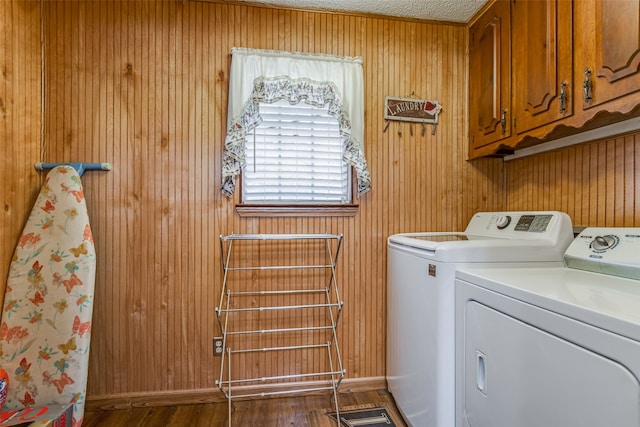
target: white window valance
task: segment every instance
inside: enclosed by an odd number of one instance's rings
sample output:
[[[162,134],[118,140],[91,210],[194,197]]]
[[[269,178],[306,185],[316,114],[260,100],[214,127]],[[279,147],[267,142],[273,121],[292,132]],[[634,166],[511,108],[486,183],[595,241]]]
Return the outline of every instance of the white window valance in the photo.
[[[296,53],[238,48],[233,48],[232,54],[229,95],[227,133],[224,150],[221,191],[230,198],[235,188],[235,179],[245,165],[245,136],[260,123],[259,103],[271,103],[286,99],[293,104],[303,102],[317,106],[324,105],[329,107],[329,113],[338,119],[343,140],[343,160],[355,168],[358,181],[358,194],[362,195],[371,189],[371,180],[364,154],[363,144],[364,130],[364,90],[362,64],[362,58],[340,57],[329,55]]]

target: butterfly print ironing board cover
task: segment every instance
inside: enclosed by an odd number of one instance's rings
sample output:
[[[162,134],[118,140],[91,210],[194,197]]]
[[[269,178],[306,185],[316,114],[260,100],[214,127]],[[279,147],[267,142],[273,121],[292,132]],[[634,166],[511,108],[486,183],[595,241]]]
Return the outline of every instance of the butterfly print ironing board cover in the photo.
[[[81,182],[78,173],[71,166],[58,166],[49,172],[18,242],[10,267],[0,325],[0,367],[9,373],[9,390],[5,410],[56,404],[73,404],[73,426],[80,425],[83,418],[88,370],[96,259],[93,239]]]

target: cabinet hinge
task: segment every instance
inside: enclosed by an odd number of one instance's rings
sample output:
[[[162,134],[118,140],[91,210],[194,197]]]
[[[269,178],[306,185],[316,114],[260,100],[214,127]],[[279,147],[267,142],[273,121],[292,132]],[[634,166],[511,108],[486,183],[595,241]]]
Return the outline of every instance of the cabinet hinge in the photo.
[[[515,132],[517,128],[516,123],[516,119],[514,116],[513,121],[513,131]]]

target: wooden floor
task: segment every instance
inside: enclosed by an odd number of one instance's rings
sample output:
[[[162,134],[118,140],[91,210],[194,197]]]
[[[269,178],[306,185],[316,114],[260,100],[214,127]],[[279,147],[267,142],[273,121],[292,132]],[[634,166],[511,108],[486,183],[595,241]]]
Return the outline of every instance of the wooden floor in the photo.
[[[297,426],[329,427],[338,425],[327,414],[335,409],[332,395],[312,395],[292,398],[271,398],[233,402],[232,426]],[[104,426],[128,426],[160,427],[171,426],[208,427],[227,426],[228,405],[224,402],[218,403],[174,406],[142,407],[120,410],[90,411],[85,412],[83,427]],[[398,413],[392,397],[386,390],[344,393],[339,393],[339,407],[344,410],[354,407],[375,404],[386,404],[388,410],[398,427],[406,427]]]

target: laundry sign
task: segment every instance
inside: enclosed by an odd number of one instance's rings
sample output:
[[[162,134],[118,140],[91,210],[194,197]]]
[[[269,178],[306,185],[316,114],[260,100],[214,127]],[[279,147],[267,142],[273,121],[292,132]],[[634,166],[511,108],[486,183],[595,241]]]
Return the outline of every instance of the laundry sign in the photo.
[[[432,101],[419,99],[393,97],[387,96],[385,99],[385,120],[391,120],[437,124],[438,122],[438,116],[442,108],[440,104],[436,101]]]
[[[438,117],[442,107],[437,101],[433,101],[413,98],[404,98],[387,96],[385,99],[385,109],[384,118],[386,122],[384,133],[389,126],[390,121],[395,121],[417,123],[422,124],[422,135],[424,135],[425,124],[433,124],[432,135],[435,134],[435,130],[438,123]],[[402,128],[398,126],[398,134],[402,135]],[[413,129],[411,125],[410,130],[413,136]]]

